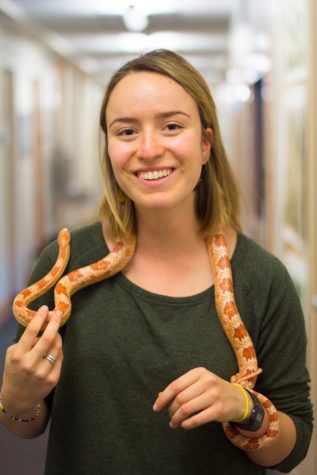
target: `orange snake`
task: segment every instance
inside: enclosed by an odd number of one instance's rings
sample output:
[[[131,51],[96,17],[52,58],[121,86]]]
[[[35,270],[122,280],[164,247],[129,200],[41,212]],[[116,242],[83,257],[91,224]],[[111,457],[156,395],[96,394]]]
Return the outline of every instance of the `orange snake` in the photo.
[[[239,372],[231,377],[231,382],[240,384],[253,392],[257,396],[268,413],[269,419],[269,426],[265,434],[258,438],[249,438],[242,435],[234,426],[227,422],[222,423],[226,435],[234,445],[244,450],[256,450],[267,446],[279,435],[278,414],[273,404],[264,396],[253,390],[257,376],[262,371],[258,367],[255,350],[251,339],[242,321],[235,303],[231,268],[224,235],[217,234],[211,238],[207,239],[207,243],[214,280],[216,309],[223,328],[236,356]],[[82,288],[112,276],[124,268],[132,257],[136,246],[136,238],[132,236],[124,241],[118,241],[112,251],[105,257],[97,262],[73,271],[62,277],[70,255],[70,233],[65,227],[58,234],[59,253],[55,264],[48,274],[40,280],[22,291],[15,298],[13,304],[13,312],[18,322],[26,327],[37,312],[28,309],[28,305],[56,284],[54,291],[55,308],[62,312],[61,326],[66,323],[71,313],[71,298],[73,294]]]

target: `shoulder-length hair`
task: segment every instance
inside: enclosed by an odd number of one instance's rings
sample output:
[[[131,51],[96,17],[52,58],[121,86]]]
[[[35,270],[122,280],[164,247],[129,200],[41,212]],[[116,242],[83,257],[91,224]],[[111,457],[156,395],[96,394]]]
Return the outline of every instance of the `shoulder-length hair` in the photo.
[[[115,178],[108,152],[106,113],[107,106],[112,92],[116,85],[128,74],[147,71],[157,73],[171,78],[183,87],[194,100],[198,108],[203,136],[211,142],[211,150],[209,159],[203,167],[200,180],[195,189],[196,197],[196,212],[201,225],[200,231],[202,236],[207,237],[229,225],[240,232],[239,202],[240,198],[237,186],[223,145],[216,111],[216,107],[207,83],[198,71],[180,55],[171,51],[159,49],[150,52],[131,60],[121,67],[112,77],[105,92],[100,113],[100,125],[104,135],[105,145],[101,163],[105,187],[104,195],[100,207],[100,219],[106,226],[108,232],[115,238],[122,238],[137,232],[137,225],[134,204],[127,196],[123,196]],[[213,130],[212,139],[206,132],[207,127]]]

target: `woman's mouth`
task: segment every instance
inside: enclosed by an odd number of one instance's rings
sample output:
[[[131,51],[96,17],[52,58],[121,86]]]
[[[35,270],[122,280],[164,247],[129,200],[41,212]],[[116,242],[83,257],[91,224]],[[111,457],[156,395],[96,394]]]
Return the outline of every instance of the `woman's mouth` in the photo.
[[[166,169],[159,170],[141,171],[136,172],[137,177],[144,180],[149,181],[153,181],[161,179],[166,177],[172,174],[174,169],[170,168],[166,168]]]

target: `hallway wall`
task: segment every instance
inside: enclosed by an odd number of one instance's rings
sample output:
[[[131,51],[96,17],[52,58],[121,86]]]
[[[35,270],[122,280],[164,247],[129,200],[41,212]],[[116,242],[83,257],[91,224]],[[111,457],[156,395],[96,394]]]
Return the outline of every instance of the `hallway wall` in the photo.
[[[8,307],[13,294],[24,285],[31,266],[40,249],[56,234],[56,230],[65,225],[71,227],[87,221],[96,216],[101,187],[99,167],[98,116],[102,88],[82,72],[32,38],[6,17],[0,15],[0,95],[3,99],[0,103],[0,236],[0,326],[8,317]]]

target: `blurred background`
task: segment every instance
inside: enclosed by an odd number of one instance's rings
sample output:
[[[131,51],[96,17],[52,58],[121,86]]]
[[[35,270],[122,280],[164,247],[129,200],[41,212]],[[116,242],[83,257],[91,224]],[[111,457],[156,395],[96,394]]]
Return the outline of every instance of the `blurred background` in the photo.
[[[143,52],[157,48],[168,48],[181,53],[205,76],[215,98],[226,148],[243,193],[243,224],[245,232],[283,260],[292,276],[303,306],[309,343],[308,358],[312,379],[313,400],[316,406],[317,316],[317,206],[317,125],[317,9],[315,0],[163,0],[156,2],[141,0],[0,0],[0,363],[1,375],[6,349],[14,339],[15,323],[11,312],[12,298],[23,288],[37,255],[62,226],[75,227],[96,220],[102,188],[99,165],[99,137],[98,118],[103,92],[112,73],[126,61]],[[42,475],[47,434],[33,441],[17,440],[0,426],[1,475]],[[317,473],[317,442],[315,437],[307,458],[292,474],[313,475]]]

